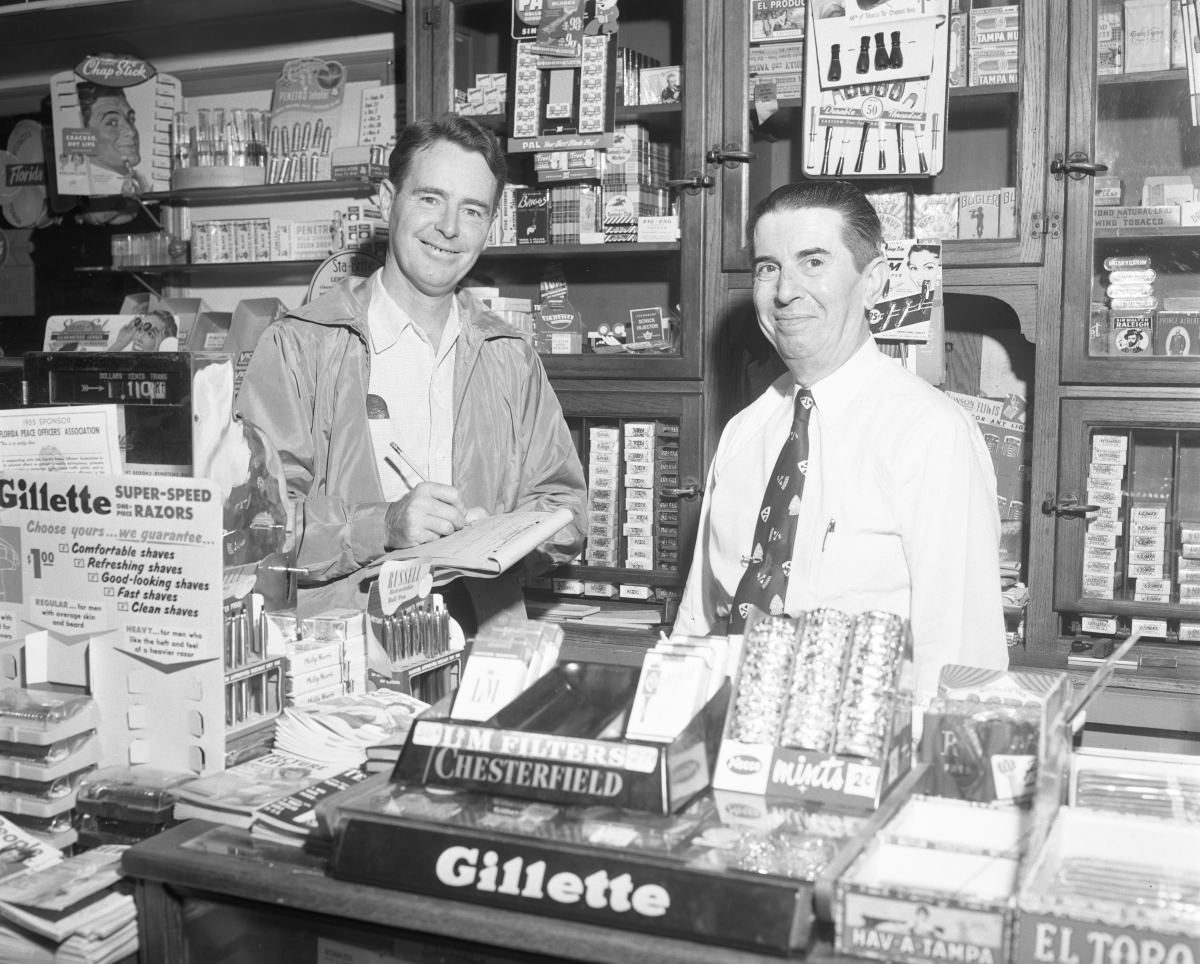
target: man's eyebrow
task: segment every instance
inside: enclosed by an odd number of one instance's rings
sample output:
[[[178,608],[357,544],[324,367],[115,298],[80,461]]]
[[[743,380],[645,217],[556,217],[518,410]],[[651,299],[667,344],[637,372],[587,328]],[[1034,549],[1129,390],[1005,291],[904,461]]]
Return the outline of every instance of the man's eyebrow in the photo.
[[[799,260],[815,255],[830,255],[829,250],[819,246],[809,247],[795,252],[794,257]]]
[[[448,199],[449,195],[447,191],[438,187],[415,185],[409,193],[413,195],[422,194],[430,194],[435,195],[443,199]],[[481,200],[467,197],[462,200],[469,205],[478,206],[490,210],[492,205],[491,200]]]

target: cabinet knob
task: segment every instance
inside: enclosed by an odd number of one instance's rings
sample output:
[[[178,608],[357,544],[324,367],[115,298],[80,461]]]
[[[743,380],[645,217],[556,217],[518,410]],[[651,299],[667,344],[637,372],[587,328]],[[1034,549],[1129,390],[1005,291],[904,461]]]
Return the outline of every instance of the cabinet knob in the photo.
[[[664,487],[660,493],[660,499],[676,501],[683,500],[693,500],[700,497],[703,493],[703,487],[693,481],[689,480],[684,486],[674,488],[670,487]]]
[[[682,190],[694,195],[705,189],[711,189],[715,185],[712,176],[695,171],[690,171],[683,178],[667,180],[666,184],[668,188]]]
[[[722,165],[727,168],[733,169],[739,164],[745,164],[758,158],[756,153],[738,149],[737,145],[731,143],[723,146],[715,145],[706,152],[705,159],[708,165]]]
[[[1043,514],[1061,517],[1077,518],[1100,510],[1100,505],[1080,504],[1077,497],[1069,495],[1057,501],[1051,495],[1042,502],[1041,509]]]
[[[1086,176],[1094,176],[1108,171],[1108,166],[1102,163],[1090,161],[1086,153],[1082,152],[1073,152],[1064,160],[1061,154],[1054,157],[1050,165],[1050,171],[1059,181],[1064,174],[1075,180],[1079,180]]]

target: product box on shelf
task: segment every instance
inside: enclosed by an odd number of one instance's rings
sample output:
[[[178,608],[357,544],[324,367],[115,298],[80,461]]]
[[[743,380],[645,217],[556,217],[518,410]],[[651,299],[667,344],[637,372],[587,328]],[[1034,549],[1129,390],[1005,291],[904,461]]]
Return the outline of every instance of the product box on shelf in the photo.
[[[568,807],[470,792],[447,792],[400,784],[373,783],[344,794],[330,822],[335,836],[330,874],[342,879],[644,933],[781,954],[795,953],[808,947],[814,922],[814,895],[825,871],[866,826],[860,818],[813,804],[798,804],[739,794],[702,794],[679,813],[656,815],[603,806]]]
[[[1182,962],[1200,961],[1200,873],[1195,855],[1200,852],[1200,824],[1143,816],[1091,810],[1073,806],[1060,809],[1048,839],[1035,857],[1018,895],[1014,960],[1066,964],[1091,961]]]
[[[448,706],[438,705],[414,724],[393,775],[396,781],[494,792],[553,803],[611,805],[663,814],[677,811],[708,785],[728,698],[728,685],[722,687],[671,743],[652,743],[625,739],[623,721],[635,696],[640,668],[568,661],[555,667],[486,722],[458,721],[445,715]]]
[[[891,613],[873,612],[852,616],[833,609],[816,609],[802,614],[797,620],[751,613],[743,639],[740,664],[713,780],[714,788],[824,803],[851,811],[871,811],[879,806],[890,789],[910,770],[912,762],[912,694],[911,643],[906,622]]]

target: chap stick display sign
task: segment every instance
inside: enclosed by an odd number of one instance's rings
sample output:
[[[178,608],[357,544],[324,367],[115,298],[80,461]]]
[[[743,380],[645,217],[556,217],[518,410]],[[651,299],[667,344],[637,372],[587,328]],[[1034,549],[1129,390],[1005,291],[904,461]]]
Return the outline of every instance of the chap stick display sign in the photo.
[[[178,78],[158,72],[151,63],[125,55],[99,54],[86,56],[75,68],[51,76],[51,92],[57,189],[60,194],[90,196],[135,195],[170,189],[172,120],[183,99]]]

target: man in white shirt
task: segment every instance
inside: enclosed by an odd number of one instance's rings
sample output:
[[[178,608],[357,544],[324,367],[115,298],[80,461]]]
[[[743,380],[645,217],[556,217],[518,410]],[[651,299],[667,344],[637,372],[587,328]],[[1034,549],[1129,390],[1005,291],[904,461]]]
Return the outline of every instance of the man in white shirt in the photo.
[[[449,534],[484,515],[520,509],[570,508],[575,520],[537,552],[547,562],[565,561],[577,554],[586,526],[583,469],[542,364],[528,340],[457,287],[484,249],[505,179],[505,157],[494,136],[466,117],[451,116],[413,123],[400,131],[380,200],[390,226],[386,265],[368,279],[352,278],[269,326],[256,347],[238,396],[238,412],[262,430],[280,452],[291,496],[298,505],[301,614],[329,606],[361,604],[361,585],[354,573],[391,549],[420,545]],[[481,620],[501,609],[524,610],[515,579],[479,581],[474,617]],[[489,594],[488,612],[481,612],[480,593]]]
[[[825,606],[851,613],[883,609],[911,620],[918,700],[934,695],[941,665],[951,662],[994,668],[1008,666],[999,581],[999,523],[993,466],[981,435],[970,416],[944,395],[876,350],[866,313],[878,299],[889,276],[878,216],[858,188],[837,181],[785,185],[758,204],[747,227],[751,243],[755,309],[760,327],[789,371],[726,425],[709,471],[695,552],[674,632],[701,635],[725,631],[732,601],[750,558],[761,498],[793,419],[793,400],[799,387],[811,390],[814,403],[808,426],[808,460],[783,608],[789,614]]]

